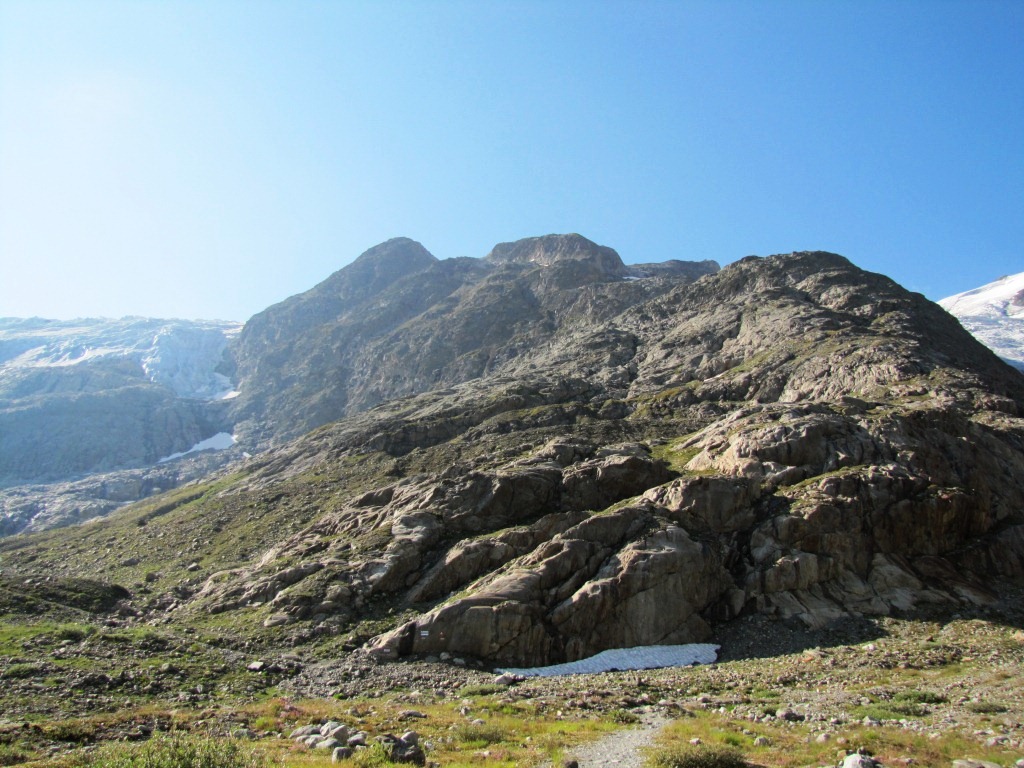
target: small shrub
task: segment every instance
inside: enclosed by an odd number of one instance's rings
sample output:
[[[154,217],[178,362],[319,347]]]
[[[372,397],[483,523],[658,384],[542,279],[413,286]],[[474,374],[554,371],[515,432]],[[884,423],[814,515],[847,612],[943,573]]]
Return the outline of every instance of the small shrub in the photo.
[[[485,696],[494,695],[505,691],[507,687],[497,684],[479,684],[475,685],[467,685],[460,689],[459,694],[464,697]]]
[[[889,709],[896,714],[908,717],[920,717],[930,714],[930,709],[926,706],[913,702],[905,702],[895,701],[887,705]]]
[[[22,679],[37,676],[43,673],[45,669],[42,665],[31,663],[16,663],[9,666],[0,676],[5,679]]]
[[[55,633],[54,637],[58,640],[62,641],[66,640],[74,642],[79,642],[96,633],[96,627],[85,625],[80,626],[72,625],[61,626]]]
[[[947,702],[947,698],[943,695],[928,691],[913,691],[904,691],[896,694],[892,699],[896,702],[903,702],[921,704],[939,704]]]
[[[485,724],[484,725],[465,724],[457,726],[452,733],[456,740],[470,747],[477,748],[505,741],[509,735],[506,730],[498,726]]]
[[[381,743],[375,743],[364,749],[358,750],[352,758],[352,762],[359,768],[386,768],[395,764],[391,761],[391,753],[387,746]]]
[[[972,712],[979,714],[996,714],[1006,712],[1007,708],[1003,705],[996,702],[979,701],[977,702],[970,702],[965,706]]]
[[[621,709],[617,709],[610,712],[611,719],[615,722],[621,724],[636,724],[640,719],[638,715],[628,710]]]
[[[733,747],[725,746],[699,744],[701,745],[675,745],[658,749],[652,755],[649,761],[650,768],[747,768],[741,752]]]

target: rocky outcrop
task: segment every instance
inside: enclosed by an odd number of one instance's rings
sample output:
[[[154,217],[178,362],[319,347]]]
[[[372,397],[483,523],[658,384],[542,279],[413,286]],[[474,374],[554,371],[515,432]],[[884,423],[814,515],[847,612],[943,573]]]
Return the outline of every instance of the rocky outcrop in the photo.
[[[988,478],[1006,478],[1024,471],[1024,454],[1005,445],[986,427],[924,410],[910,419],[853,417],[817,407],[783,408],[757,408],[731,423],[725,441],[718,423],[677,446],[686,453],[699,449],[678,478],[649,488],[638,502],[614,511],[592,514],[513,560],[488,559],[477,544],[475,563],[488,562],[492,569],[459,596],[375,641],[373,648],[383,657],[450,651],[512,664],[534,664],[582,658],[607,648],[699,641],[711,636],[710,625],[749,610],[797,620],[816,630],[846,614],[887,614],[937,603],[992,601],[991,579],[1023,577],[1020,554],[1010,555],[1022,532],[1020,487],[996,492]],[[896,445],[909,454],[898,464]],[[512,554],[503,540],[494,548]]]

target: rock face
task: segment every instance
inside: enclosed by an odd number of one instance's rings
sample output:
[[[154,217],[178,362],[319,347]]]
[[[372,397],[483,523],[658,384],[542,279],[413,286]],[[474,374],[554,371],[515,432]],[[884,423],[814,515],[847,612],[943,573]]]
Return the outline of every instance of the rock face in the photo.
[[[325,453],[359,455],[369,451],[409,462],[412,456],[477,457],[398,480],[347,500],[274,548],[258,565],[209,582],[196,600],[215,612],[266,604],[273,626],[302,622],[347,624],[381,599],[421,614],[373,640],[370,647],[383,658],[446,652],[517,665],[574,660],[608,648],[699,641],[712,636],[714,624],[752,610],[818,627],[849,613],[887,614],[937,603],[986,602],[997,579],[1024,575],[1024,457],[1020,416],[1024,379],[973,340],[948,314],[929,302],[832,254],[806,253],[740,262],[695,283],[675,285],[645,301],[557,325],[543,345],[508,361],[493,375],[354,416],[267,457],[255,485],[313,467]],[[539,263],[535,243],[497,250],[501,259]]]
[[[383,659],[447,653],[518,667],[570,661],[613,647],[710,640],[719,624],[745,614],[762,614],[819,628],[849,614],[880,614],[991,601],[1006,580],[1024,580],[1024,377],[977,342],[944,310],[882,276],[863,272],[835,254],[815,252],[744,260],[696,280],[664,270],[638,280],[605,249],[568,235],[499,246],[486,260],[463,264],[432,261],[410,241],[393,241],[363,258],[371,284],[352,286],[336,275],[337,291],[361,291],[350,319],[305,321],[321,303],[298,299],[271,309],[236,353],[243,390],[267,392],[264,406],[301,420],[327,400],[350,415],[288,444],[271,449],[194,501],[141,529],[151,561],[131,565],[156,571],[181,557],[177,548],[160,555],[161,537],[191,525],[188,572],[201,574],[168,597],[181,617],[235,612],[270,637],[292,644],[320,634],[345,633]],[[45,565],[55,577],[79,575],[74,560],[54,562],[45,541],[0,552],[15,578],[32,577]],[[278,401],[261,367],[273,360],[301,375]],[[375,307],[394,300],[413,315],[381,330],[369,323]],[[394,258],[414,273],[378,290],[373,282]],[[53,551],[83,551],[86,533],[68,531]],[[112,580],[136,578],[138,571],[108,563]],[[438,270],[456,287],[436,300],[426,296],[441,284]],[[318,390],[303,377],[319,375],[323,400],[305,398]],[[319,338],[324,354],[307,365]],[[233,555],[228,541],[246,537]],[[255,394],[238,408],[257,408]]]

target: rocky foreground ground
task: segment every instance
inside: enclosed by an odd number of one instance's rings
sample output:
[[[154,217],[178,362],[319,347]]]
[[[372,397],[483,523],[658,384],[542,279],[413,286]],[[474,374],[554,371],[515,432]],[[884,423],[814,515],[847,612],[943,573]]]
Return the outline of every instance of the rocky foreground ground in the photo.
[[[1024,757],[1024,630],[1017,595],[999,610],[926,619],[847,620],[816,634],[756,615],[733,623],[715,639],[723,645],[719,663],[711,666],[528,679],[495,694],[500,702],[531,702],[542,715],[565,719],[598,717],[628,722],[653,715],[676,721],[664,737],[719,741],[748,749],[754,763],[768,765],[832,765],[849,751],[865,747],[887,765],[945,765],[956,759],[985,759],[1007,766]],[[409,704],[460,694],[455,686],[481,686],[493,681],[495,675],[450,663],[423,662],[366,666],[351,660],[313,664],[285,686],[299,695],[387,697],[402,689]],[[794,754],[790,746],[795,740],[802,745]]]
[[[289,765],[329,765],[331,750],[304,745],[289,737],[298,727],[336,721],[372,743],[379,736],[415,731],[426,760],[442,765],[535,765],[585,754],[594,766],[595,753],[578,747],[589,740],[610,749],[620,741],[632,752],[632,738],[614,734],[662,720],[669,724],[650,735],[660,746],[696,743],[732,745],[752,764],[770,766],[835,765],[847,752],[866,749],[883,765],[947,766],[968,759],[1010,767],[1024,756],[1024,606],[1019,593],[1011,593],[1000,604],[968,613],[914,618],[848,619],[813,634],[789,623],[752,615],[726,625],[715,639],[723,645],[719,662],[710,666],[528,679],[509,684],[471,659],[448,658],[381,664],[360,651],[318,659],[314,648],[252,657],[226,650],[215,683],[195,683],[201,675],[191,665],[201,648],[127,648],[110,661],[119,671],[60,674],[41,657],[55,653],[38,639],[26,642],[21,654],[0,657],[3,682],[0,751],[1,764],[62,765],[108,741],[145,740],[158,731],[172,729],[246,738],[258,750]],[[60,640],[55,656],[74,657],[80,647],[97,642],[95,636]]]

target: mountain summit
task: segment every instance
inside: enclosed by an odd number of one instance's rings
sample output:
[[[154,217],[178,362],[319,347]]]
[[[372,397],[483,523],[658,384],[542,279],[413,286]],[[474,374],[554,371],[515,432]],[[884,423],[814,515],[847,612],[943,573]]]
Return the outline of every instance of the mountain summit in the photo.
[[[562,262],[579,262],[589,264],[607,278],[622,277],[627,274],[627,270],[617,252],[610,248],[598,245],[577,234],[568,234],[528,238],[513,242],[497,244],[486,258],[493,263],[511,263],[533,265],[545,267]]]

